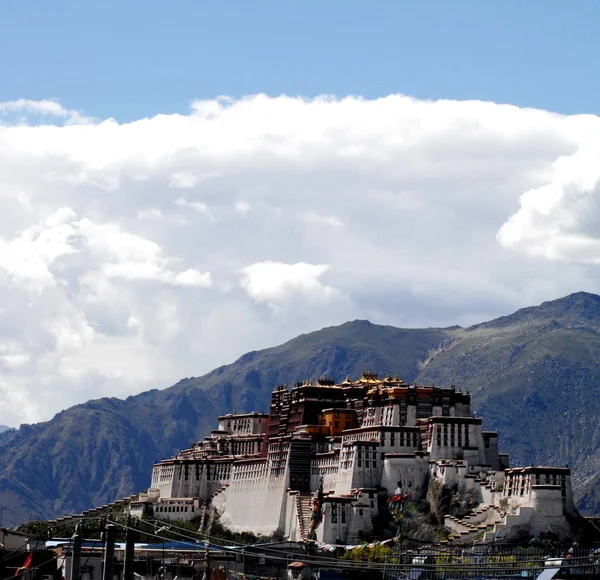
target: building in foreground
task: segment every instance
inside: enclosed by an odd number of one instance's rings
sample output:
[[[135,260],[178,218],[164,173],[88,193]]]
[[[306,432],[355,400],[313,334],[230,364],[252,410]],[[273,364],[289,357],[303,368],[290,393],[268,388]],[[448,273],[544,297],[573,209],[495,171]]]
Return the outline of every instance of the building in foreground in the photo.
[[[469,394],[448,387],[408,385],[397,377],[364,374],[359,380],[336,383],[327,379],[274,389],[268,414],[256,412],[218,417],[218,428],[198,444],[154,466],[150,488],[130,505],[132,515],[173,519],[204,520],[210,510],[216,510],[223,524],[231,529],[265,535],[280,533],[292,540],[312,538],[324,543],[355,544],[372,531],[372,522],[382,504],[380,496],[409,491],[413,499],[426,498],[433,486],[450,488],[454,493],[469,493],[480,505],[464,519],[444,518],[454,541],[507,539],[525,531],[533,535],[549,532],[564,538],[570,534],[569,521],[579,516],[572,500],[570,472],[567,468],[539,467],[509,468],[508,456],[499,452],[497,432],[483,431],[481,419],[472,415]]]

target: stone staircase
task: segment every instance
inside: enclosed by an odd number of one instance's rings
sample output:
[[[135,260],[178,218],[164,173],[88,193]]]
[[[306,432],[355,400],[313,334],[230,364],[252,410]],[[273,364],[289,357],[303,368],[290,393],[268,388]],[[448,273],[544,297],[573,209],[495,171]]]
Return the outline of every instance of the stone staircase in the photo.
[[[515,514],[506,514],[501,522],[495,524],[491,530],[485,532],[483,538],[482,542],[489,542],[494,540],[505,539],[507,538],[517,529],[528,524],[535,510],[531,507],[518,507]]]
[[[221,509],[223,504],[224,498],[224,493],[228,488],[230,484],[225,484],[217,491],[212,493],[205,501],[205,506],[204,510],[207,511],[210,506],[214,507],[217,509]]]
[[[507,514],[496,504],[487,504],[479,507],[460,520],[450,515],[444,517],[444,524],[453,531],[448,538],[448,543],[465,543],[477,540],[486,543],[508,538],[519,528],[528,524],[534,511],[532,507],[519,507],[515,513]]]
[[[296,496],[298,519],[301,539],[306,540],[310,531],[312,508],[312,494],[308,493],[300,493]]]
[[[222,485],[218,491],[212,493],[209,497],[208,503],[209,502],[210,503],[214,502],[216,498],[222,494],[228,489],[229,485],[228,483],[223,485]]]
[[[81,513],[59,517],[53,520],[48,520],[47,523],[51,525],[58,525],[70,523],[83,520],[89,520],[107,516],[116,510],[123,510],[132,501],[137,500],[139,494],[132,494],[131,496],[100,506],[86,510]]]
[[[494,526],[502,522],[504,514],[500,507],[494,504],[487,504],[478,507],[465,517],[461,519],[456,518],[450,515],[446,515],[444,519],[445,526],[453,530],[448,539],[449,543],[463,543],[473,541],[480,536],[485,536],[485,534],[493,530]]]
[[[198,519],[198,528],[201,532],[204,530],[207,522],[208,512],[208,503],[206,499],[200,499],[200,515]]]

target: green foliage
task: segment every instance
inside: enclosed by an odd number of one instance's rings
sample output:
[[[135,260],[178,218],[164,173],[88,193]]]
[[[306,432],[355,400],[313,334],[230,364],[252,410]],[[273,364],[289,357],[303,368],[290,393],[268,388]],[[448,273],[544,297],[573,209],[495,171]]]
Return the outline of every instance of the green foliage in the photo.
[[[78,528],[81,535],[88,539],[100,538],[108,522],[115,524],[115,538],[117,542],[124,542],[126,538],[126,529],[131,528],[137,532],[136,542],[149,543],[158,543],[162,541],[205,541],[205,536],[191,523],[185,520],[153,521],[130,518],[122,513],[118,513],[91,520],[86,520],[80,523]],[[70,538],[75,533],[77,522],[72,522],[58,525],[45,521],[29,521],[15,528],[19,532],[25,534],[32,538]]]
[[[366,544],[358,548],[347,551],[342,555],[342,559],[358,562],[385,562],[393,553],[392,549],[386,546],[378,545],[370,547]]]
[[[438,522],[431,510],[428,501],[414,501],[408,503],[404,506],[402,522],[400,528],[403,543],[405,547],[422,545],[422,543],[437,542],[447,537],[448,533],[446,528]],[[379,514],[373,520],[373,534],[367,538],[362,538],[368,541],[378,541],[396,537],[399,526],[389,512],[386,496],[382,495],[379,502]]]
[[[447,537],[447,530],[432,514],[429,504],[425,501],[420,501],[409,504],[405,510],[402,532],[403,537],[407,538],[405,544],[407,547],[412,546],[420,546],[422,542],[438,542]]]
[[[434,479],[430,484],[428,490],[428,500],[432,514],[439,525],[443,524],[444,516],[451,515],[459,519],[461,519],[473,510],[479,503],[479,499],[475,490],[469,490],[463,491],[458,489],[458,486],[443,486],[439,479]]]
[[[203,542],[206,536],[200,532],[194,524],[185,520],[165,520],[149,521],[131,518],[130,523],[131,526],[138,530],[139,536],[137,541],[145,543],[157,543],[163,540],[168,541],[198,541]]]
[[[75,533],[77,529],[81,535],[87,538],[95,538],[99,539],[106,523],[104,519],[96,519],[79,524],[75,521],[59,524],[52,523],[47,521],[37,521],[31,520],[20,525],[14,529],[18,532],[26,535],[30,538],[44,539],[55,538],[71,538]]]
[[[31,520],[16,527],[15,531],[26,535],[30,538],[36,538],[43,539],[51,537],[52,533],[51,529],[48,523],[44,521],[39,521]]]

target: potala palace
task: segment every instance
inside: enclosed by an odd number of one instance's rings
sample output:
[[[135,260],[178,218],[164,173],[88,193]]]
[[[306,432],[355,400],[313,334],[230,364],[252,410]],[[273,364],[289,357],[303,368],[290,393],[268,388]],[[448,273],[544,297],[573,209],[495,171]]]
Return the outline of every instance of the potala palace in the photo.
[[[269,414],[256,412],[218,417],[218,428],[201,442],[154,466],[150,488],[129,505],[131,515],[200,521],[213,509],[224,525],[233,530],[268,535],[277,532],[292,540],[312,538],[319,542],[355,544],[372,531],[373,519],[379,512],[382,496],[409,491],[412,499],[425,499],[433,486],[444,486],[456,493],[469,492],[480,504],[462,520],[447,516],[444,523],[452,530],[450,542],[512,538],[525,529],[534,536],[547,531],[563,538],[570,533],[570,522],[579,515],[573,503],[569,469],[550,467],[509,467],[508,455],[499,452],[497,432],[483,431],[481,419],[472,415],[469,394],[448,387],[408,385],[397,377],[364,374],[359,380],[305,382],[273,390]]]

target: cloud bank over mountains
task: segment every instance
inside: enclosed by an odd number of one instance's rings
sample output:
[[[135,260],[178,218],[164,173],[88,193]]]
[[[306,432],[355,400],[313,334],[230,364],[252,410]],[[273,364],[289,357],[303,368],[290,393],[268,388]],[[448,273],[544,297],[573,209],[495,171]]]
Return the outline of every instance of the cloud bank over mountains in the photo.
[[[208,371],[250,350],[275,344],[304,332],[359,317],[402,326],[469,324],[577,290],[597,291],[600,259],[600,117],[571,116],[476,101],[421,101],[398,94],[376,100],[324,97],[311,100],[259,95],[238,100],[222,99],[194,102],[188,114],[163,114],[129,123],[92,119],[52,101],[15,101],[0,104],[0,423],[16,424],[44,419],[72,404],[100,396],[124,396]]]

